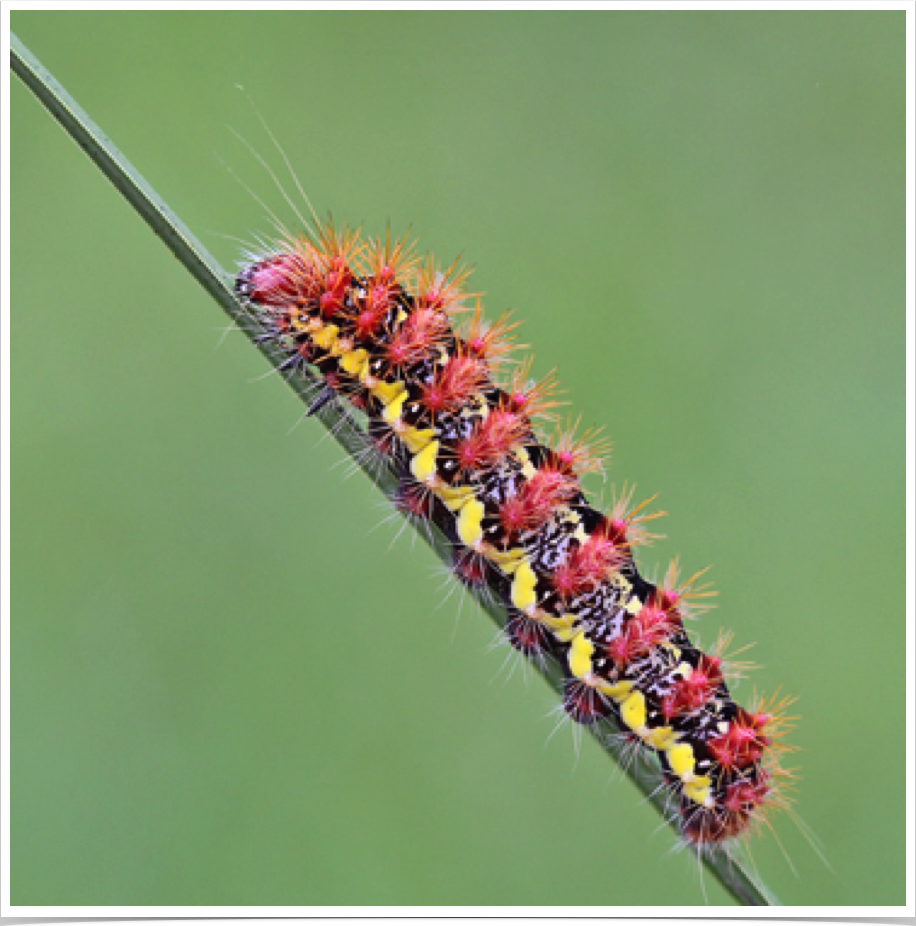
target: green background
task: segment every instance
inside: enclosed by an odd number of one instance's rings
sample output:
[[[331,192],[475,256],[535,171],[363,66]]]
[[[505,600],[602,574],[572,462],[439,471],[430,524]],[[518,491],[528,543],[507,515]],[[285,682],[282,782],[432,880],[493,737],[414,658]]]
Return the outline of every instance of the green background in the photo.
[[[780,688],[798,696],[798,813],[822,840],[830,871],[785,814],[752,847],[768,884],[789,904],[904,904],[904,13],[105,13],[15,12],[12,27],[227,267],[252,231],[270,232],[262,209],[225,169],[225,163],[287,220],[292,214],[229,124],[277,166],[281,162],[237,84],[244,84],[285,147],[319,209],[378,233],[389,222],[447,261],[463,254],[493,314],[516,306],[541,374],[555,366],[584,422],[605,426],[615,445],[610,478],[659,495],[668,538],[642,554],[649,573],[677,554],[689,572],[712,563],[720,605],[695,628],[707,644],[724,625],[763,667],[737,688],[739,700]],[[294,426],[302,409],[254,349],[238,334],[220,341],[224,317],[18,82],[12,87],[13,379],[16,390],[12,656],[12,903],[17,904],[307,904],[702,905],[697,869],[634,791],[590,742],[576,761],[568,727],[552,738],[554,697],[538,680],[506,675],[489,620],[444,598],[432,554],[402,538],[391,550],[378,497],[362,476],[343,481],[339,452],[314,421]],[[707,876],[709,903],[731,902]]]

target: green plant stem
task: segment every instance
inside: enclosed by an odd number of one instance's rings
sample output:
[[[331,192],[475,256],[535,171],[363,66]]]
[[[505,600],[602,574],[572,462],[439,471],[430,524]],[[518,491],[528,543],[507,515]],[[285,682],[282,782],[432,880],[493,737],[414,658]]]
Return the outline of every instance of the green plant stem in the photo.
[[[258,348],[275,369],[285,358],[269,343],[256,341],[261,329],[238,302],[231,288],[231,278],[91,119],[15,35],[11,34],[11,68],[160,238],[182,264]],[[368,441],[364,429],[340,402],[331,402],[316,414],[338,443],[382,491],[390,494],[397,485],[393,472],[375,470],[362,462]],[[735,854],[714,851],[701,853],[701,861],[738,903],[745,905],[779,905],[777,899],[756,879],[746,862]],[[617,762],[649,802],[666,817],[666,793],[658,764],[647,755],[626,753],[623,743],[603,739],[589,726],[599,746]],[[289,385],[305,403],[310,404],[318,379],[306,370],[285,378]],[[445,564],[451,566],[451,551],[444,537],[418,532]],[[504,609],[493,602],[478,598],[479,605],[500,628],[506,622]],[[554,690],[561,694],[563,679],[557,666],[536,667]]]

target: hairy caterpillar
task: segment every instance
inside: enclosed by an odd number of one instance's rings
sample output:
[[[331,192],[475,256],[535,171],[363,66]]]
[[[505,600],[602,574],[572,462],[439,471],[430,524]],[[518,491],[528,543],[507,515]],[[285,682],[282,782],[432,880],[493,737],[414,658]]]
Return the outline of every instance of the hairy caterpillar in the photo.
[[[591,507],[582,491],[581,476],[601,467],[602,445],[593,433],[566,428],[549,441],[542,439],[539,423],[553,419],[554,383],[529,383],[526,365],[509,366],[515,325],[504,317],[488,325],[478,302],[469,306],[464,288],[468,274],[456,264],[442,271],[432,259],[419,259],[407,240],[362,239],[358,233],[320,222],[307,236],[287,236],[246,262],[235,279],[235,290],[262,330],[286,356],[286,367],[307,365],[321,373],[325,384],[310,411],[341,397],[365,414],[374,451],[398,474],[397,507],[407,515],[435,524],[452,544],[454,573],[463,583],[496,596],[507,609],[505,632],[510,644],[529,658],[557,660],[565,675],[564,709],[576,723],[606,725],[610,735],[622,735],[656,755],[685,841],[702,849],[745,834],[771,808],[783,803],[786,773],[779,764],[784,703],[743,709],[730,697],[722,652],[705,653],[690,641],[683,622],[703,610],[708,590],[697,584],[700,574],[680,583],[674,567],[657,586],[640,575],[632,550],[653,537],[645,526],[652,516],[625,489],[606,512]]]

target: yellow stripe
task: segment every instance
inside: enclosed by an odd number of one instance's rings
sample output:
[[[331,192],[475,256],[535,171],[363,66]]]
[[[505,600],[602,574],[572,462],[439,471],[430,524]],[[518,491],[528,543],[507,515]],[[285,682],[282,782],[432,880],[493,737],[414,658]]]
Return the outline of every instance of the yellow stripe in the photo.
[[[442,486],[435,489],[435,493],[451,511],[458,512],[470,499],[474,498],[474,491],[472,487],[468,486],[454,487]]]
[[[568,659],[568,663],[570,670],[574,676],[583,680],[592,674],[592,657],[594,653],[594,646],[585,635],[584,631],[579,631],[572,639]]]
[[[351,376],[362,378],[363,373],[368,363],[368,357],[367,353],[364,349],[360,348],[344,353],[341,357],[339,362],[342,369]]]
[[[642,739],[648,744],[658,751],[663,751],[668,749],[676,742],[678,735],[674,729],[669,726],[654,728],[648,728],[643,734]]]
[[[382,416],[385,421],[392,424],[396,422],[400,419],[402,410],[408,394],[405,390],[390,401],[386,406]]]
[[[526,612],[535,605],[537,600],[535,590],[537,578],[527,561],[521,561],[513,573],[513,582],[511,588],[511,599],[514,606],[522,612]]]
[[[410,464],[413,475],[419,482],[424,482],[432,476],[436,474],[436,460],[439,447],[439,441],[433,440],[422,450],[418,454],[414,456]]]
[[[711,792],[710,780],[705,776],[697,776],[694,780],[684,785],[684,791],[689,798],[695,802],[704,806],[709,807],[714,806],[714,802]]]
[[[667,758],[673,772],[684,781],[690,781],[693,777],[695,766],[695,759],[692,747],[686,743],[682,743],[670,747],[667,751]]]
[[[565,614],[558,617],[542,612],[536,616],[538,621],[551,630],[555,632],[564,632],[572,629],[577,619],[575,615],[569,614]],[[572,636],[568,637],[571,641]]]
[[[313,341],[319,348],[330,352],[336,341],[339,330],[338,326],[331,324],[321,327],[323,328],[311,336]]]
[[[630,681],[619,681],[615,683],[601,682],[595,686],[603,693],[611,697],[619,703],[625,700],[633,689],[633,683]]]
[[[457,530],[459,538],[466,547],[475,547],[483,537],[482,524],[485,509],[481,502],[475,498],[468,501],[461,509],[457,522]]]
[[[400,394],[406,392],[406,388],[403,383],[396,381],[390,382],[380,382],[371,390],[371,394],[385,405],[387,405]]]
[[[412,427],[408,427],[399,434],[401,440],[412,454],[419,453],[434,438],[435,434],[434,429],[417,429]]]
[[[525,553],[522,548],[515,548],[505,551],[501,551],[491,547],[486,550],[485,554],[489,561],[490,561],[499,567],[503,573],[507,575],[514,574],[524,559]]]
[[[638,691],[633,691],[622,703],[620,707],[621,717],[624,723],[632,730],[637,731],[645,727],[647,718],[646,704],[644,695]]]

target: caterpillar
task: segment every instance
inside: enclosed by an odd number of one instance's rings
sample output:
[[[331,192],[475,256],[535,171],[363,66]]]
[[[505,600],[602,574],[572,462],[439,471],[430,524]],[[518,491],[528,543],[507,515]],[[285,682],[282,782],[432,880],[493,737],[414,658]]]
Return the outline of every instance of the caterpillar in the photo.
[[[682,582],[674,565],[658,584],[641,575],[633,551],[654,539],[647,525],[655,516],[625,488],[605,511],[591,506],[582,488],[582,477],[601,468],[606,447],[598,434],[570,425],[547,437],[549,422],[557,422],[554,378],[532,383],[529,364],[512,360],[517,325],[507,315],[487,323],[479,298],[465,291],[470,272],[456,263],[443,269],[430,257],[420,258],[408,239],[368,238],[328,220],[246,256],[234,281],[235,293],[255,321],[262,340],[271,341],[284,356],[284,368],[310,367],[324,382],[309,414],[331,401],[344,401],[365,415],[371,451],[397,475],[396,507],[406,516],[437,527],[451,544],[454,575],[467,587],[493,596],[506,608],[505,635],[512,647],[531,660],[555,660],[564,674],[563,709],[576,724],[600,725],[656,756],[683,841],[703,852],[748,834],[774,808],[785,805],[788,773],[781,765],[786,699],[743,708],[730,697],[728,682],[733,673],[720,645],[706,653],[690,639],[685,623],[705,610],[710,592],[697,574]]]

